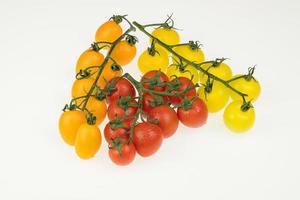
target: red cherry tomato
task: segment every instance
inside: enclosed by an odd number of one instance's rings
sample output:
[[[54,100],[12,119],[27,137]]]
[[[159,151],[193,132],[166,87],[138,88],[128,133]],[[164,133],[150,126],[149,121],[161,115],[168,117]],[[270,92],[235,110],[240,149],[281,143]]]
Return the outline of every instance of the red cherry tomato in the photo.
[[[122,143],[120,149],[120,153],[115,147],[111,147],[109,150],[109,156],[112,161],[116,164],[122,166],[128,165],[129,164],[134,160],[136,153],[135,147],[133,144],[133,143],[128,144],[126,143]]]
[[[152,120],[157,120],[158,124],[157,125],[162,129],[162,133],[165,139],[173,135],[176,131],[178,127],[179,121],[176,113],[173,109],[166,105],[161,105],[152,109],[149,113],[149,118]]]
[[[142,83],[144,88],[146,88],[158,91],[164,91],[166,87],[167,86],[163,85],[164,83],[168,82],[169,80],[168,76],[164,73],[160,71],[156,70],[152,70],[154,71],[150,71],[143,75],[142,80],[141,78],[141,83]]]
[[[166,104],[167,103],[169,99],[168,100],[168,96],[163,96],[153,95],[146,93],[144,93],[142,99],[142,107],[143,111],[145,111],[147,113],[152,109],[157,106],[164,104]]]
[[[206,105],[203,101],[203,100],[197,97],[197,98],[193,100],[193,101],[189,107],[190,108],[187,108],[179,107],[177,111],[178,119],[186,126],[194,128],[199,127],[205,124],[207,120],[208,116],[208,110]]]
[[[121,98],[115,101],[114,101],[110,104],[109,105],[107,112],[107,113],[109,120],[113,120],[117,118],[120,119],[124,119],[124,124],[127,126],[133,125],[132,124],[134,120],[133,116],[137,111],[138,107],[137,106],[137,101],[133,99],[129,100],[128,103],[132,105],[130,106],[128,106],[128,105],[124,107],[121,102],[123,98],[121,96]],[[125,119],[123,118],[127,118]]]
[[[148,122],[143,122],[135,126],[133,134],[133,142],[138,153],[140,155],[144,157],[147,157],[152,155],[158,151],[162,143],[163,139],[162,131],[160,127],[156,125],[152,124]]]
[[[128,131],[124,128],[119,127],[114,129],[112,129],[112,127],[110,123],[107,123],[104,129],[104,134],[105,140],[109,143],[111,143],[113,139],[118,138],[116,137],[122,136],[122,138],[128,138],[129,135],[125,133]]]
[[[194,85],[191,80],[185,77],[179,77],[177,78],[172,80],[172,83],[175,83],[173,84],[179,86],[175,88],[171,91],[174,92],[178,92],[186,90],[187,88],[194,88],[189,90],[188,91],[183,93],[184,94],[179,95],[179,97],[175,96],[171,96],[169,97],[170,101],[173,105],[181,103],[182,100],[184,96],[196,96],[196,88],[195,90]]]
[[[114,101],[109,105],[107,112],[109,120],[114,120],[115,118],[119,118],[119,119],[124,117],[125,116],[130,116],[134,115],[137,111],[138,108],[137,105],[138,104],[136,100],[132,99],[128,101],[129,106],[127,105],[124,107],[120,102],[121,99]]]
[[[115,77],[117,78],[113,78],[110,82],[109,80],[110,83],[115,83],[114,89],[112,93],[111,94],[107,96],[107,99],[108,103],[111,103],[116,100],[121,96],[125,96],[124,97],[128,96],[135,97],[136,93],[134,88],[132,84],[126,79],[125,78]]]

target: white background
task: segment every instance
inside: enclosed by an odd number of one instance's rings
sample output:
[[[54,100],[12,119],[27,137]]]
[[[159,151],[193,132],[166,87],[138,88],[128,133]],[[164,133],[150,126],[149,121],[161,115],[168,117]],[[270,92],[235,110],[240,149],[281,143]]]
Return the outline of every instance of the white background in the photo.
[[[179,1],[159,0],[139,1],[18,1],[0,1],[0,107],[0,199],[6,200],[15,199],[127,199],[182,199],[279,200],[284,199],[293,200],[300,199],[300,164],[299,160],[300,146],[299,114],[300,38],[300,2],[296,0],[286,1],[273,0]],[[229,132],[222,123],[222,113],[210,115],[207,125],[198,129],[190,129],[180,126],[176,135],[165,141],[161,149],[155,156],[144,159],[138,156],[133,164],[127,167],[118,167],[111,163],[107,154],[107,146],[103,143],[101,150],[94,159],[83,161],[77,158],[72,147],[65,145],[59,135],[57,126],[62,107],[70,98],[70,93],[77,57],[92,43],[97,27],[114,14],[129,14],[129,18],[144,23],[161,22],[169,13],[174,13],[175,26],[184,30],[180,32],[183,42],[192,39],[200,41],[208,59],[219,57],[230,57],[229,63],[235,73],[246,72],[247,68],[257,63],[256,77],[260,80],[262,87],[262,96],[255,104],[257,119],[254,129],[243,135],[236,135]],[[146,37],[137,31],[139,54],[146,46]],[[126,66],[124,70],[140,77],[135,60],[130,66]]]

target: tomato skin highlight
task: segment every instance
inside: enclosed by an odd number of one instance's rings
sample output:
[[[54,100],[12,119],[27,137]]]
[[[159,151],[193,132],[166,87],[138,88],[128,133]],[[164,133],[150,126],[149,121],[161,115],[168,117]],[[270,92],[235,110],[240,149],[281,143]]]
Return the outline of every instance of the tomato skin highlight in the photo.
[[[122,135],[124,135],[125,138],[128,138],[128,134],[125,135],[125,133],[128,131],[124,128],[120,128],[120,127],[113,130],[110,124],[111,123],[107,123],[104,129],[104,133],[105,141],[106,139],[107,143],[111,143],[113,139],[114,139]]]
[[[59,121],[59,128],[60,134],[63,139],[66,143],[70,145],[74,145],[75,144],[75,140],[77,133],[77,131],[82,124],[86,122],[85,114],[82,112],[77,110],[73,110],[71,111],[66,111],[61,114]]]
[[[148,122],[142,122],[135,126],[133,134],[133,143],[135,146],[137,153],[143,157],[147,157],[152,155],[158,151],[162,143],[163,139],[162,131],[160,127],[156,125],[152,124]]]
[[[144,74],[150,71],[155,70],[159,70],[163,72],[166,72],[166,70],[169,64],[169,60],[168,55],[165,51],[159,51],[153,55],[150,55],[148,51],[149,50],[145,50],[140,56],[138,60],[138,66],[143,75]]]
[[[238,100],[231,102],[225,109],[223,115],[223,119],[226,126],[232,131],[236,133],[242,133],[247,131],[253,127],[255,120],[255,113],[254,108],[249,108],[249,110],[245,111],[240,110],[242,105],[243,105],[243,101],[239,100]]]
[[[100,26],[97,30],[95,36],[95,40],[98,42],[113,42],[122,35],[122,29],[120,25],[114,21],[113,20],[109,20]],[[99,46],[102,46],[107,44],[99,44]]]
[[[75,150],[77,155],[82,159],[88,159],[94,157],[94,156],[98,151],[101,145],[102,140],[101,137],[101,133],[99,129],[96,125],[90,125],[86,123],[83,123],[79,128],[77,132],[77,134],[75,142]]]
[[[122,66],[129,64],[132,61],[136,54],[136,47],[134,44],[130,44],[126,41],[121,41],[121,42],[117,44],[111,53],[111,58],[113,58],[117,63],[118,64]]]
[[[135,158],[136,152],[135,147],[132,142],[131,144],[122,144],[121,149],[121,156],[120,154],[116,149],[112,148],[109,149],[109,156],[112,161],[113,162],[117,165],[124,166],[129,165]]]
[[[183,94],[179,95],[179,97],[175,96],[170,96],[169,98],[171,103],[174,105],[181,103],[184,96],[196,96],[196,89],[194,88],[190,90]],[[173,92],[177,92],[184,91],[187,87],[191,88],[195,86],[194,85],[191,81],[191,80],[185,77],[179,77],[176,79],[178,79],[180,84],[179,88],[173,90]]]
[[[146,81],[149,79],[150,79],[154,78],[159,72],[159,81],[163,83],[165,83],[169,81],[169,80],[168,76],[164,73],[160,71],[156,70],[151,70],[153,71],[150,71],[143,75],[142,79],[141,77],[141,82],[144,88],[151,89],[157,91],[164,91],[166,87],[167,86],[155,86],[152,88],[150,87],[150,83]]]
[[[195,128],[203,126],[206,122],[208,117],[208,111],[207,107],[204,102],[200,98],[196,98],[192,103],[192,107],[190,109],[186,110],[180,107],[178,108],[177,112],[178,118],[184,125],[188,127]]]
[[[111,103],[116,100],[120,97],[124,97],[128,96],[135,97],[136,93],[135,88],[133,86],[127,79],[123,78],[115,77],[117,78],[113,78],[110,82],[117,80],[116,84],[115,85],[116,90],[111,93],[113,94],[108,95],[107,98],[108,103]]]
[[[161,105],[154,108],[149,112],[149,116],[151,119],[152,120],[157,120],[158,122],[157,126],[158,125],[161,128],[164,138],[167,138],[173,135],[176,131],[178,127],[179,123],[176,112],[173,109],[166,105]]]

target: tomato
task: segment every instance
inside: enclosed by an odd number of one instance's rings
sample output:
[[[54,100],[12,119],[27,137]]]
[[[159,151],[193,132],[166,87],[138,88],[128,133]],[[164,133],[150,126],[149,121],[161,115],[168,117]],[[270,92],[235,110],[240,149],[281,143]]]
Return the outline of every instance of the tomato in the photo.
[[[109,60],[106,65],[105,65],[100,77],[98,81],[98,85],[105,86],[107,82],[108,82],[114,78],[116,77],[120,77],[122,74],[122,68],[121,70],[120,66],[113,64],[111,60]]]
[[[99,66],[103,63],[104,59],[104,57],[102,53],[92,50],[94,49],[89,49],[85,51],[84,51],[80,56],[77,62],[76,67],[76,74],[80,72],[80,70],[83,70],[87,68],[88,67],[95,66]],[[90,72],[93,73],[94,73],[99,69],[97,68],[91,68]],[[95,76],[96,75],[92,76],[95,77]]]
[[[130,43],[124,40],[117,44],[111,53],[111,58],[115,60],[117,64],[121,65],[122,66],[129,64],[132,61],[136,54],[136,47],[134,44],[130,44]]]
[[[66,143],[72,145],[74,145],[77,131],[82,124],[86,122],[85,114],[83,112],[76,110],[72,110],[70,111],[66,111],[61,114],[59,121],[59,129],[61,136]]]
[[[113,78],[110,82],[111,84],[115,83],[113,92],[109,95],[107,97],[108,102],[110,103],[116,100],[121,96],[125,97],[128,96],[135,97],[136,91],[135,93],[135,89],[133,86],[127,79],[123,78],[115,77],[117,78]]]
[[[112,161],[116,164],[122,166],[123,166],[130,164],[134,159],[136,154],[135,146],[133,144],[133,143],[128,144],[126,143],[122,143],[124,144],[120,144],[120,153],[116,147],[114,147],[114,146],[109,149],[109,156]]]
[[[182,100],[184,96],[195,96],[196,94],[196,88],[195,90],[194,85],[191,81],[191,80],[185,77],[179,77],[177,78],[172,80],[172,82],[171,82],[174,88],[172,88],[167,89],[172,91],[170,92],[181,92],[185,90],[187,90],[187,88],[193,88],[193,89],[189,89],[188,91],[183,93],[179,95],[179,97],[174,95],[169,97],[170,101],[173,105],[180,103],[181,103]],[[176,86],[178,87],[175,87]]]
[[[143,74],[153,70],[159,70],[163,72],[165,72],[169,64],[169,60],[168,55],[165,51],[159,51],[154,53],[154,55],[153,55],[147,50],[145,50],[140,56],[138,60],[138,66],[140,70]]]
[[[232,78],[232,71],[230,67],[226,64],[223,62],[216,66],[211,65],[213,64],[206,64],[202,65],[202,67],[204,70],[208,70],[208,72],[224,80],[228,80]],[[206,74],[202,72],[200,72],[200,81],[202,84],[206,84],[208,78]]]
[[[231,86],[239,91],[248,95],[244,98],[248,101],[255,101],[259,97],[261,89],[259,82],[253,78],[252,77],[249,81],[245,78],[241,78],[230,82],[230,84]],[[240,100],[241,98],[241,96],[231,90],[230,94],[233,100]],[[232,78],[234,78],[239,76],[243,76],[241,75],[237,75]]]
[[[178,127],[179,121],[176,113],[173,109],[166,105],[161,105],[159,106],[158,106],[149,111],[149,116],[148,120],[155,121],[157,120],[158,124],[157,125],[161,128],[164,138],[167,138],[173,135],[176,131]]]
[[[199,73],[197,69],[192,66],[188,65],[184,68],[186,69],[182,69],[178,66],[172,65],[167,68],[167,74],[170,79],[174,79],[176,77],[185,77],[191,80],[195,84],[199,82]]]
[[[157,91],[164,91],[166,87],[165,83],[169,81],[169,79],[166,74],[160,71],[156,70],[152,70],[143,75],[141,82],[144,88],[145,88]]]
[[[97,125],[101,124],[104,119],[105,119],[107,110],[105,101],[104,100],[100,101],[93,97],[90,97],[86,105],[86,107],[96,118],[96,123]]]
[[[232,131],[238,133],[244,132],[250,129],[254,125],[255,119],[255,112],[254,108],[250,107],[248,110],[244,111],[242,109],[243,101],[239,100],[238,100],[231,102],[226,108],[223,115],[224,122],[227,127]]]
[[[135,146],[137,153],[143,157],[147,157],[152,155],[158,151],[162,143],[163,139],[162,131],[160,127],[156,125],[152,124],[148,122],[142,122],[135,126],[133,134],[133,143]]]
[[[75,150],[78,156],[82,159],[88,159],[94,156],[98,151],[100,147],[102,141],[101,137],[101,133],[99,129],[96,125],[90,125],[87,123],[83,123],[79,128],[77,132],[77,134],[75,142]]]
[[[153,95],[146,93],[144,93],[142,97],[142,108],[144,112],[148,113],[150,110],[159,105],[166,104],[169,100],[168,96],[163,96]]]
[[[168,45],[174,45],[179,44],[180,40],[180,37],[176,30],[170,28],[166,28],[160,27],[161,28],[156,28],[152,33],[152,35],[164,43]],[[163,51],[167,52],[168,55],[170,53],[162,47],[163,46],[157,45],[155,46],[157,50]],[[151,42],[152,42],[151,38],[150,41]]]
[[[186,103],[185,106],[179,107],[177,111],[178,118],[185,126],[194,128],[199,127],[200,127],[206,123],[208,116],[208,110],[206,104],[199,98],[195,98],[191,103],[189,100],[185,99],[187,101],[183,103]]]
[[[111,103],[110,104],[108,108],[108,116],[109,120],[113,120],[116,118],[122,119],[123,118],[126,116],[130,116],[131,117],[136,113],[138,108],[137,105],[137,101],[133,99],[128,101],[129,102],[125,102],[123,106],[121,102],[123,101],[123,98],[120,99],[115,101]]]
[[[112,140],[120,136],[125,136],[123,137],[128,138],[129,135],[125,133],[128,131],[124,128],[119,127],[114,129],[112,127],[111,123],[110,123],[106,124],[106,125],[104,129],[104,136],[107,142],[110,143],[112,142]]]
[[[122,29],[120,25],[116,22],[112,20],[109,20],[100,26],[96,32],[95,36],[95,40],[98,42],[113,42],[117,39],[122,35]],[[101,44],[98,46],[102,46],[106,44]]]
[[[173,49],[176,53],[188,60],[192,62],[199,63],[203,62],[205,61],[205,57],[203,51],[199,48],[193,48],[189,45],[185,45],[181,46],[178,46]],[[178,63],[179,61],[179,59],[175,56],[173,56],[173,60],[175,61],[176,60],[177,61],[173,63]]]
[[[72,94],[73,98],[82,97],[82,96],[86,96],[92,86],[94,82],[94,79],[90,78],[84,78],[86,79],[75,80],[72,87]],[[75,101],[77,102],[75,103],[80,104],[82,102],[83,98],[81,98]]]
[[[209,92],[205,92],[205,87],[203,86],[200,87],[198,91],[198,96],[206,103],[208,110],[210,113],[214,113],[219,111],[225,107],[229,99],[229,92],[228,90],[223,84],[216,81],[215,80],[212,86],[212,90]]]

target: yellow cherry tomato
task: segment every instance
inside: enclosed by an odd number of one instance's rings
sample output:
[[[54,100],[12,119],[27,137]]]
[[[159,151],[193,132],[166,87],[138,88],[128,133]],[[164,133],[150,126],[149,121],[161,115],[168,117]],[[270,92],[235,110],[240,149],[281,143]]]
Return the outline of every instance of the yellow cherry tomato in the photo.
[[[96,66],[100,66],[102,63],[104,59],[104,57],[102,53],[92,50],[94,49],[89,49],[85,51],[80,55],[80,56],[77,62],[76,67],[76,74],[80,72],[80,70],[83,70],[87,68],[87,67]],[[97,68],[91,68],[91,70],[90,70],[92,73],[97,71],[99,69]]]
[[[109,60],[107,64],[105,66],[102,72],[100,77],[97,82],[99,87],[104,88],[107,82],[114,78],[115,77],[120,77],[122,74],[122,69],[118,66],[113,64],[111,60]]]
[[[107,110],[106,104],[104,100],[101,101],[96,99],[95,97],[90,97],[87,102],[86,107],[96,118],[96,125],[102,124],[101,123],[105,118]]]
[[[101,145],[102,140],[101,135],[101,133],[99,129],[96,125],[90,125],[87,123],[83,123],[79,128],[77,132],[77,134],[75,142],[75,150],[78,156],[82,159],[88,159],[93,157],[98,151]]]
[[[179,67],[177,66],[172,65],[167,68],[167,72],[166,73],[170,79],[174,79],[174,76],[181,77],[185,77],[189,79],[192,79],[192,82],[195,84],[199,82],[199,73],[197,69],[189,65],[183,70],[179,69]]]
[[[109,20],[100,26],[96,32],[95,37],[96,42],[113,42],[122,35],[122,29],[120,25],[114,21],[113,20]],[[107,44],[99,44],[99,46],[103,46]]]
[[[132,61],[136,54],[136,47],[134,44],[130,44],[130,43],[124,40],[122,41],[116,45],[111,54],[111,58],[113,58],[117,63],[118,64],[122,66],[129,64]]]
[[[163,72],[166,72],[166,70],[169,64],[169,60],[168,55],[165,51],[159,51],[159,50],[152,55],[150,54],[148,50],[145,50],[140,56],[138,60],[138,66],[140,70],[143,74],[153,70],[159,70]]]
[[[229,99],[229,92],[227,88],[225,86],[218,82],[214,82],[212,88],[212,90],[208,93],[205,94],[205,87],[203,86],[200,87],[198,91],[198,94],[199,96],[206,104],[210,113],[214,113],[219,111],[224,108],[227,103]]]
[[[255,111],[252,107],[245,111],[242,110],[243,101],[239,100],[238,100],[231,102],[226,108],[223,115],[224,122],[227,127],[232,131],[237,133],[241,133],[246,131],[253,127],[255,120]]]
[[[90,78],[84,78],[86,79],[75,80],[72,87],[72,97],[75,98],[79,97],[86,96],[92,86],[94,82],[94,79]],[[79,104],[82,102],[83,98],[81,98],[76,100],[76,103]]]
[[[212,66],[212,64],[206,64],[202,65],[202,68],[206,70],[208,70],[208,72],[224,80],[228,80],[232,78],[232,71],[230,67],[226,64],[223,62],[216,66]],[[208,78],[206,74],[202,72],[200,72],[200,81],[203,85],[204,84],[207,82],[207,78]]]
[[[74,145],[77,131],[82,124],[86,122],[85,115],[83,112],[76,110],[72,110],[70,111],[66,111],[61,114],[59,121],[59,128],[60,134],[63,139],[66,143],[70,145]]]
[[[230,82],[230,84],[231,86],[239,91],[248,95],[248,96],[245,97],[246,101],[255,101],[259,97],[261,90],[261,88],[259,82],[253,78],[252,77],[249,81],[245,78],[240,78],[238,79]],[[233,100],[240,100],[241,98],[241,96],[236,93],[237,92],[231,91],[231,93],[230,93]],[[233,78],[243,76],[241,75],[235,75]]]
[[[173,49],[176,53],[188,60],[193,62],[198,63],[204,62],[205,58],[203,51],[199,48],[193,49],[189,46],[191,45],[185,45],[181,46],[178,46]],[[179,62],[179,59],[175,56],[173,56],[173,60],[175,60],[174,64]]]
[[[173,29],[160,27],[161,28],[154,29],[154,32],[153,30],[152,35],[168,45],[175,45],[180,43],[180,37],[176,30]],[[157,44],[156,46],[155,46],[157,50],[164,51],[168,54],[167,50],[164,49],[164,48]],[[150,39],[150,44],[152,41],[152,39]]]

